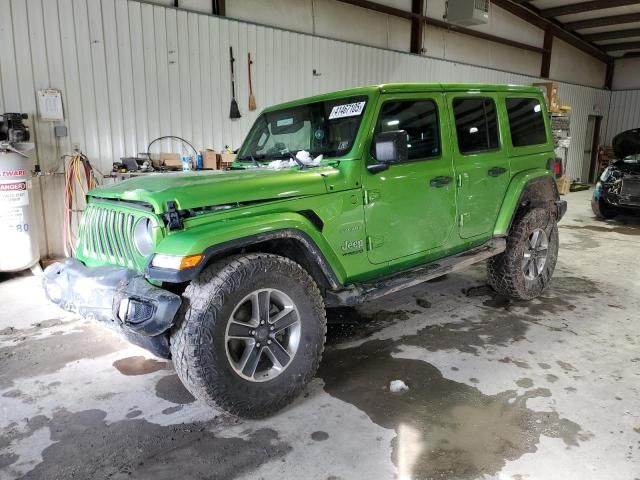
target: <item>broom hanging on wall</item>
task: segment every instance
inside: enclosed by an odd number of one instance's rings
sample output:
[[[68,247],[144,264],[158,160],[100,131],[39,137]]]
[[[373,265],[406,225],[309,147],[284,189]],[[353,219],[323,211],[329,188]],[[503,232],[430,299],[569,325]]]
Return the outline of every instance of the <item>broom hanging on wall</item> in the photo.
[[[249,111],[253,111],[257,109],[256,100],[253,92],[252,81],[252,66],[253,62],[251,59],[251,55],[252,54],[248,53],[248,69],[249,91]]]
[[[233,119],[241,118],[241,115],[238,106],[236,98],[235,89],[235,77],[234,64],[235,60],[233,56],[233,51],[231,46],[230,49],[230,56],[231,76],[232,94],[232,98],[230,108],[230,118]]]

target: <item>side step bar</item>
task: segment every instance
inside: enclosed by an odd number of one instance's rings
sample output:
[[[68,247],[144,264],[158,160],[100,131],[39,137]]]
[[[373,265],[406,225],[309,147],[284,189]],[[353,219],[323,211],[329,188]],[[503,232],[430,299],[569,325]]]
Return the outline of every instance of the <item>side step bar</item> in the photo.
[[[450,273],[465,269],[471,265],[501,253],[506,249],[506,238],[495,238],[476,248],[420,266],[380,280],[369,283],[354,284],[340,290],[326,292],[325,302],[328,307],[345,306],[352,306],[364,303],[402,290]]]

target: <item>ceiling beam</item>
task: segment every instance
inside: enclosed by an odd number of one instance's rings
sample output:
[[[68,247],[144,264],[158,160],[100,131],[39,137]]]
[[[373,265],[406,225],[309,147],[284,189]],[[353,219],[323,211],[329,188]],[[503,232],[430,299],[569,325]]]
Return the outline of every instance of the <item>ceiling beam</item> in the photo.
[[[348,4],[390,15],[411,20],[415,18],[420,18],[420,15],[407,11],[393,7],[385,5],[380,4],[372,1],[366,0],[338,0],[339,2]]]
[[[508,0],[492,0],[493,4],[522,19],[546,31],[550,29],[555,37],[600,60],[605,63],[609,61],[609,56],[604,52],[595,46],[585,41],[577,34],[567,31],[564,27],[566,26],[554,20],[541,17],[538,13],[537,9],[529,5],[525,6],[519,5]]]
[[[545,50],[542,48],[489,34],[456,25],[443,21],[427,17],[423,17],[423,20],[426,24],[451,31],[490,41],[517,48],[542,54]]]
[[[607,51],[635,50],[640,48],[640,41],[635,41],[631,42],[624,42],[620,43],[610,44],[601,45],[602,48]]]
[[[572,30],[576,30],[590,28],[609,26],[640,21],[640,13],[629,13],[631,14],[626,14],[611,16],[607,16],[584,20],[564,23],[565,28]]]
[[[585,40],[593,42],[598,41],[618,39],[624,38],[635,37],[640,36],[640,28],[630,29],[620,30],[605,32],[590,34],[582,35]]]
[[[581,3],[577,3],[539,10],[541,15],[546,18],[551,18],[566,15],[595,11],[603,9],[632,5],[637,5],[639,0],[594,0]]]
[[[344,3],[393,16],[406,19],[412,21],[417,19],[425,24],[486,40],[517,48],[542,54],[545,50],[539,47],[519,42],[467,28],[454,25],[447,22],[404,10],[367,0],[338,0],[339,2]]]
[[[492,4],[499,7],[529,23],[534,25],[539,28],[546,30],[548,27],[553,25],[552,21],[543,18],[534,11],[532,6],[517,4],[509,0],[492,0]]]

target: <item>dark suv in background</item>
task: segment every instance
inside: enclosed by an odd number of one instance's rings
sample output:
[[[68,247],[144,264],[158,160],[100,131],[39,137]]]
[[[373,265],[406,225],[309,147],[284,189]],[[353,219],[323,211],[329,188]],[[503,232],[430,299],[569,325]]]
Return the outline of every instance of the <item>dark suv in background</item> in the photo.
[[[621,213],[640,213],[640,127],[620,133],[615,136],[612,143],[615,155],[615,159],[603,173],[598,182],[592,200],[592,208],[596,216],[603,219],[612,218]]]

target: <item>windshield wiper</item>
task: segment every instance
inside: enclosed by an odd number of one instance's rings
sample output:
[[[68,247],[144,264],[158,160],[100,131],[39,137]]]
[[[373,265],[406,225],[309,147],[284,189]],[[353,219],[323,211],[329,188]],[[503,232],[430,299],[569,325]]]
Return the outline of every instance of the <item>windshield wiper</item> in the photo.
[[[250,159],[255,166],[260,167],[261,165],[259,161],[255,159],[253,155],[249,154],[238,158],[238,161],[245,161],[249,159]]]

